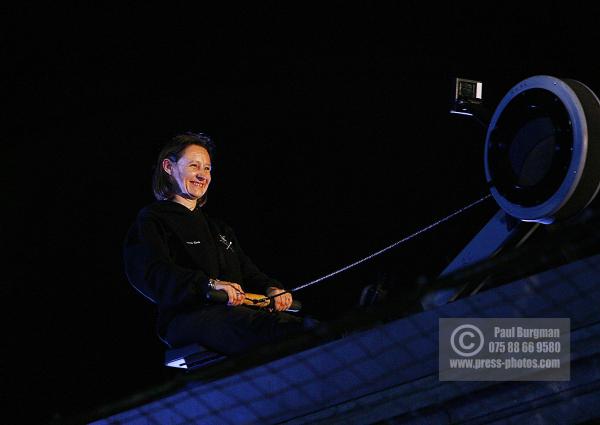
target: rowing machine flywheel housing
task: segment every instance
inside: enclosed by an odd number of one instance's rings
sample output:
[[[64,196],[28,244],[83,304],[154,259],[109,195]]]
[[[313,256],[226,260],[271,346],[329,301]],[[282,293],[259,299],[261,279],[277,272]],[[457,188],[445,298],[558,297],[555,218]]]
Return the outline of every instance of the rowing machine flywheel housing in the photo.
[[[590,88],[578,81],[541,75],[529,78],[517,84],[507,93],[499,104],[491,120],[486,136],[484,166],[491,193],[501,208],[510,215],[523,221],[539,222],[547,224],[574,216],[591,203],[600,189],[600,102]]]

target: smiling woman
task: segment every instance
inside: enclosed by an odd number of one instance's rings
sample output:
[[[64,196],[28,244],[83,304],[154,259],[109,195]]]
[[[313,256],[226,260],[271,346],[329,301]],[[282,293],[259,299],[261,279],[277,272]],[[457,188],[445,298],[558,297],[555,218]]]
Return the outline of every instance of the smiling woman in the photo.
[[[206,201],[206,192],[211,180],[211,159],[214,155],[214,145],[211,139],[205,135],[188,133],[174,138],[171,143],[165,146],[159,155],[154,176],[153,188],[155,196],[158,200],[173,200],[193,210],[199,200],[198,206],[203,206]]]
[[[175,194],[175,201],[193,210],[196,206],[196,201],[204,198],[211,179],[211,172],[210,157],[206,148],[196,145],[190,145],[185,150],[180,158],[167,158],[163,159],[162,164],[163,170],[176,182],[178,193]]]
[[[158,156],[153,183],[153,190],[157,201],[142,209],[127,235],[124,247],[124,261],[128,279],[139,292],[158,306],[158,334],[169,347],[179,347],[198,342],[211,350],[224,354],[236,354],[259,344],[271,342],[306,329],[309,321],[285,312],[292,304],[292,297],[278,281],[262,273],[244,253],[232,229],[224,223],[207,215],[202,209],[207,199],[207,191],[211,181],[211,160],[214,156],[214,145],[211,138],[202,133],[187,133],[177,136],[167,143]],[[246,298],[245,288],[274,298],[271,311],[249,308],[243,305]],[[227,294],[227,305],[210,303],[208,294],[216,290]]]

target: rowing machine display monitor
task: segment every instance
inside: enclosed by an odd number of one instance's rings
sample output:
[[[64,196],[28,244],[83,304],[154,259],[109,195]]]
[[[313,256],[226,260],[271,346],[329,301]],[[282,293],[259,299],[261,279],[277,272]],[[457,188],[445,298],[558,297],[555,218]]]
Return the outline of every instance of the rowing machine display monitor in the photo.
[[[463,115],[474,119],[487,128],[491,115],[483,103],[483,82],[475,80],[462,78],[455,78],[453,82],[453,86],[452,90],[453,94],[452,103],[450,110],[450,114]]]
[[[485,175],[492,196],[501,208],[442,273],[441,277],[520,245],[531,235],[540,224],[548,224],[573,217],[585,209],[594,199],[600,189],[600,101],[591,89],[579,81],[540,75],[523,80],[510,89],[498,105],[487,128],[484,158]],[[438,290],[428,293],[422,300],[423,307],[429,309],[474,293],[481,289],[481,285],[467,285],[463,288]]]
[[[471,80],[463,78],[456,78],[454,82],[454,98],[457,105],[462,105],[468,103],[473,103],[478,104],[482,102],[483,84],[481,81]]]

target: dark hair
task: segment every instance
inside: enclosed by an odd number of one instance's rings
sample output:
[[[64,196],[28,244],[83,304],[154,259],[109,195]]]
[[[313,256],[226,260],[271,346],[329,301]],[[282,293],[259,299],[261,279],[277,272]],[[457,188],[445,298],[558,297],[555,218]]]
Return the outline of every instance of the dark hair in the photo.
[[[169,174],[165,172],[162,166],[163,159],[168,159],[176,163],[181,157],[184,150],[191,145],[199,145],[207,150],[212,162],[214,155],[215,145],[212,139],[207,135],[203,133],[186,132],[175,136],[168,142],[167,142],[159,153],[153,177],[153,192],[156,199],[161,200],[168,200],[173,198],[176,193],[176,189],[174,181]],[[198,202],[198,206],[203,206],[206,202],[206,193]]]

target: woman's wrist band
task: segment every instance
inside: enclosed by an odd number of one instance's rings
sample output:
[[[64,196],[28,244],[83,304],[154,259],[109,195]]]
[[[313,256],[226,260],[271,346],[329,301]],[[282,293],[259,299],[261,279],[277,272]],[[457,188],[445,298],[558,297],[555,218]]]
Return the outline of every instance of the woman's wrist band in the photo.
[[[220,280],[216,279],[209,278],[208,285],[209,288],[213,290],[216,290],[216,285],[219,281]]]

